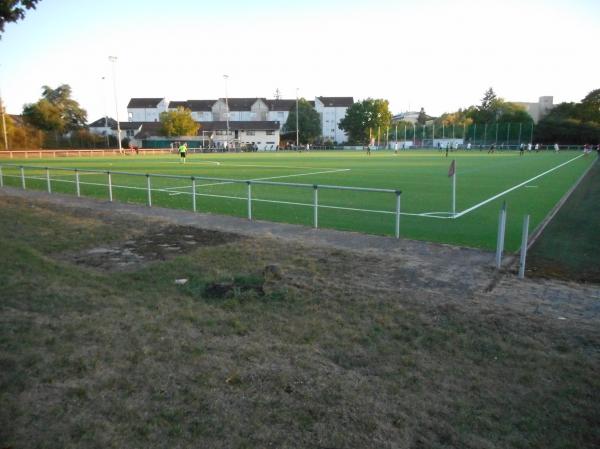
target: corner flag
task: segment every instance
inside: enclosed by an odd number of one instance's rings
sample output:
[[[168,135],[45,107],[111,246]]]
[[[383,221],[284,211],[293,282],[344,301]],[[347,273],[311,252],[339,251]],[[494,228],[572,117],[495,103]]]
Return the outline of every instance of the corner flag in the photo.
[[[456,171],[456,167],[455,160],[452,160],[452,161],[449,167],[448,173],[448,177],[453,177]]]

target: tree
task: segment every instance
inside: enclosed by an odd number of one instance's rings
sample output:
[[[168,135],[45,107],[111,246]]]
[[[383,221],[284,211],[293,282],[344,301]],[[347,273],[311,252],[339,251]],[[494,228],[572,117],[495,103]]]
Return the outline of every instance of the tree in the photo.
[[[71,99],[71,89],[69,85],[64,84],[54,89],[44,85],[42,88],[42,98],[36,103],[24,105],[23,116],[26,121],[33,126],[42,130],[63,133],[80,129],[85,127],[87,122],[87,112],[81,108],[77,101]]]
[[[496,105],[496,103],[498,99],[492,87],[490,87],[484,94],[484,96],[481,101],[481,105],[480,105],[479,109],[483,111],[489,111],[494,109]]]
[[[36,149],[42,147],[43,139],[43,133],[39,130],[33,128],[22,123],[13,121],[10,115],[5,115],[6,130],[9,149]],[[4,135],[4,131],[2,122],[0,119],[0,139]]]
[[[582,144],[600,141],[600,88],[592,91],[579,103],[562,103],[553,108],[537,125],[535,131],[535,139],[547,143],[557,142],[571,144]]]
[[[299,142],[304,144],[307,143],[312,143],[321,136],[322,132],[320,116],[307,100],[303,98],[298,100],[298,126]],[[290,111],[286,122],[283,127],[283,133],[292,133],[296,131],[296,109],[294,106]]]
[[[200,126],[193,118],[191,114],[191,110],[181,107],[174,111],[163,112],[160,115],[161,128],[160,133],[165,136],[171,137],[172,136],[196,136]]]
[[[369,98],[355,103],[347,109],[346,115],[340,122],[339,127],[348,133],[350,141],[357,143],[365,143],[378,132],[384,132],[386,128],[391,127],[392,114],[389,110],[389,104],[387,100],[381,99],[373,99]]]
[[[417,123],[420,125],[425,125],[426,123],[430,118],[425,112],[424,108],[422,106],[419,113],[419,114],[417,118]]]
[[[597,89],[590,92],[582,101],[577,115],[581,120],[596,122],[600,123],[600,89]]]
[[[16,22],[25,18],[25,9],[35,9],[36,5],[40,0],[4,0],[0,2],[0,33],[4,32],[5,23]]]

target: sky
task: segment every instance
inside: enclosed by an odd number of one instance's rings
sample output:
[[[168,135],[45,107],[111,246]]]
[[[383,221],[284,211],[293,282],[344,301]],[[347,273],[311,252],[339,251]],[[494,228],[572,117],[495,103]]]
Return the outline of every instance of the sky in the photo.
[[[20,114],[24,104],[38,101],[44,84],[54,88],[62,84],[71,85],[73,98],[87,111],[90,123],[106,114],[126,121],[126,105],[132,97],[162,97],[173,100],[261,97],[272,98],[278,88],[283,98],[326,96],[352,96],[356,101],[371,97],[388,99],[392,113],[423,109],[433,116],[478,104],[489,86],[504,100],[536,102],[540,96],[554,96],[554,103],[578,101],[600,85],[599,41],[600,0],[247,0],[205,1],[195,0],[41,0],[36,9],[27,11],[24,20],[6,25],[0,41],[0,88],[7,113]],[[110,63],[108,56],[117,56],[116,64]]]

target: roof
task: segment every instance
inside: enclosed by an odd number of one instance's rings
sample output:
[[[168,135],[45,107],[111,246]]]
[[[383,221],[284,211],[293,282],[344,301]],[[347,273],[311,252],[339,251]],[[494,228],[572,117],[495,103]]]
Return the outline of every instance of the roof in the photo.
[[[137,130],[148,123],[156,123],[154,122],[119,122],[119,126],[121,130]],[[116,120],[113,125],[112,124],[111,129],[115,130],[117,129],[117,125]],[[155,122],[159,124],[161,123],[159,122]]]
[[[327,107],[351,107],[354,102],[352,97],[316,97]]]
[[[116,124],[117,124],[115,120],[109,117],[103,117],[89,124],[88,127],[92,128],[99,127],[105,127],[107,126],[112,128],[116,128]]]
[[[127,107],[128,108],[156,108],[160,102],[164,100],[164,98],[131,98]]]
[[[193,111],[211,111],[214,104],[218,100],[187,100],[188,108]]]
[[[162,122],[145,122],[141,124],[141,130],[134,137],[138,139],[143,139],[151,136],[155,136],[159,135],[159,131],[162,126]]]
[[[250,111],[252,106],[257,100],[261,100],[262,102],[266,104],[267,100],[263,98],[221,98],[220,100],[225,102],[226,101],[228,105],[230,111]]]
[[[296,103],[296,99],[274,99],[270,100],[264,100],[268,107],[270,111],[290,111],[294,107]]]
[[[186,101],[170,101],[168,105],[168,109],[176,109],[180,107],[189,109],[188,102]]]

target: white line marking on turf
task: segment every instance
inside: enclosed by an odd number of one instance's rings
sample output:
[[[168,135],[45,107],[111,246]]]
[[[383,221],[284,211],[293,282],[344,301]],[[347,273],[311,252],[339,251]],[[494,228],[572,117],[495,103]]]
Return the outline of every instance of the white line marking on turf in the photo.
[[[334,169],[332,170],[322,171],[318,172],[304,173],[268,177],[249,179],[249,181],[264,181],[276,179],[281,179],[285,178],[305,176],[323,174],[349,171],[352,169]],[[214,183],[206,184],[202,184],[197,187],[203,187],[216,185],[229,184],[235,183],[231,181],[225,181],[223,182]],[[243,182],[246,180],[241,180],[239,181]]]
[[[581,154],[559,165],[536,176],[525,181],[487,199],[461,212],[456,214],[453,218],[459,218],[464,215],[471,212],[484,205],[516,189],[528,184],[528,183],[556,170],[584,156],[585,155]]]
[[[249,181],[265,181],[269,180],[286,178],[304,176],[323,174],[349,171],[352,169],[333,169],[335,170],[330,170],[318,172],[304,173],[268,177],[249,179]],[[198,188],[211,186],[231,184],[235,184],[237,182],[229,181],[224,181],[222,182],[218,182],[205,184],[201,184],[197,185]],[[182,187],[177,187],[165,188],[165,190],[189,189],[189,186]],[[188,192],[174,192],[169,194],[172,196],[177,195]],[[241,184],[247,180],[240,180]]]
[[[202,160],[204,161],[188,161],[185,163],[178,162],[172,161],[162,161],[163,163],[172,164],[180,164],[184,165],[195,164],[208,164],[221,165],[221,162],[215,161],[211,161],[205,160],[207,161]]]

